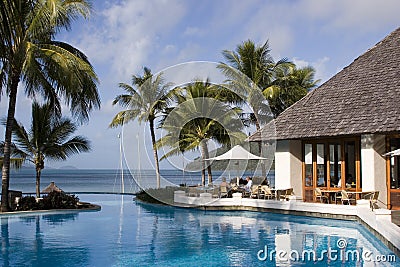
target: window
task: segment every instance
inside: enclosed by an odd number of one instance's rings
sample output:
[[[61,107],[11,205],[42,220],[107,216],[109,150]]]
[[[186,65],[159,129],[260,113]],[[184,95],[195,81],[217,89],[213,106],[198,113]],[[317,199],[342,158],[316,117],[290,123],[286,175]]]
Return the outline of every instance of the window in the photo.
[[[390,185],[391,189],[400,189],[400,158],[399,156],[395,156],[390,158]],[[392,151],[400,148],[400,138],[394,138],[390,139],[390,151]]]
[[[327,185],[327,180],[325,158],[325,148],[324,144],[317,144],[317,186],[320,187],[326,187]]]
[[[304,159],[303,159],[305,163],[305,186],[308,187],[312,187],[313,185],[313,157],[312,144],[305,144],[304,147]]]
[[[331,187],[342,187],[341,182],[341,153],[341,145],[339,144],[330,144],[329,147],[329,152],[330,172],[330,183]]]
[[[349,138],[331,138],[324,140],[308,140],[303,142],[303,172],[304,186],[307,192],[310,188],[319,187],[326,189],[340,190],[341,189],[362,190],[360,155],[361,151],[359,137],[351,137]],[[393,170],[393,176],[396,181],[394,186],[400,187],[400,171],[398,162],[393,164],[398,171]],[[400,137],[397,144],[400,148]]]
[[[348,188],[355,188],[356,186],[356,167],[355,142],[353,141],[346,141],[345,144],[345,187]]]

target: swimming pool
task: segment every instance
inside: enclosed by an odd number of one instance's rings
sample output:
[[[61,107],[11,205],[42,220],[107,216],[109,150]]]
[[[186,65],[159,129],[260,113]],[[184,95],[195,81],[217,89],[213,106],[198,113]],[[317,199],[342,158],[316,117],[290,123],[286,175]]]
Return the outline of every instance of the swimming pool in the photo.
[[[370,252],[368,260],[375,260],[379,254],[387,260],[397,260],[393,263],[379,263],[379,266],[395,266],[399,259],[388,258],[394,254],[362,226],[354,222],[313,218],[256,212],[227,212],[205,211],[177,208],[139,203],[132,200],[132,196],[84,194],[79,196],[81,200],[99,204],[103,207],[100,212],[38,213],[14,216],[0,216],[1,226],[1,249],[0,261],[2,266],[289,266],[306,265],[311,262],[318,266],[373,266],[374,262],[352,260],[352,255]],[[311,251],[315,251],[316,260],[311,256]],[[286,252],[286,256],[276,256],[281,252]],[[331,254],[321,252],[330,250]]]

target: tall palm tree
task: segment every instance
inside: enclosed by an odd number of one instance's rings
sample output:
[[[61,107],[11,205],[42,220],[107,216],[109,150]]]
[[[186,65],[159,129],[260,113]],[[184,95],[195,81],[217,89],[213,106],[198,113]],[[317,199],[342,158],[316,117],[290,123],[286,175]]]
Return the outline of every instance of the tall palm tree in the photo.
[[[268,40],[262,45],[256,45],[252,40],[248,40],[237,46],[235,51],[227,50],[223,50],[222,54],[227,63],[220,63],[218,66],[227,77],[229,83],[239,83],[243,87],[242,77],[237,75],[237,71],[247,76],[251,80],[252,84],[248,89],[258,88],[262,91],[271,85],[276,78],[276,73],[281,71],[282,69],[286,69],[294,66],[295,65],[286,58],[283,58],[275,62],[270,53],[269,43]],[[248,114],[259,131],[260,128],[260,122],[255,114]],[[258,110],[254,110],[254,112],[258,112]]]
[[[81,136],[70,137],[77,130],[77,126],[68,118],[60,117],[55,114],[50,104],[39,105],[36,101],[32,105],[32,121],[28,132],[21,123],[15,121],[13,130],[15,149],[15,153],[21,156],[35,165],[36,175],[36,197],[40,197],[40,183],[41,171],[45,168],[45,159],[54,160],[65,160],[71,155],[89,151],[90,147],[89,141],[85,138]]]
[[[122,107],[127,109],[116,114],[109,126],[112,128],[120,126],[136,119],[140,122],[145,121],[149,122],[149,125],[156,172],[157,188],[160,188],[161,182],[160,176],[158,154],[156,145],[155,128],[155,121],[156,119],[168,105],[169,89],[172,85],[169,83],[164,83],[161,73],[154,78],[149,68],[145,67],[143,76],[132,75],[132,86],[125,83],[120,83],[119,86],[121,89],[125,90],[127,94],[117,95],[113,102],[113,105],[118,104]]]
[[[213,85],[208,82],[197,81],[185,87],[175,91],[176,103],[176,107],[170,108],[168,113],[162,122],[162,129],[168,133],[157,142],[158,147],[167,146],[171,148],[161,159],[200,148],[202,163],[202,184],[205,185],[205,170],[206,168],[205,159],[209,158],[208,141],[212,139],[218,143],[226,145],[241,143],[247,136],[240,131],[243,127],[238,115],[237,111],[224,102],[227,100],[227,94],[223,88]],[[211,165],[207,164],[208,178],[208,183],[212,183]]]
[[[270,118],[271,116],[269,107],[256,99],[260,97],[263,90],[271,85],[271,83],[275,80],[276,72],[283,68],[286,68],[295,65],[286,58],[283,58],[275,62],[270,53],[269,43],[268,40],[262,45],[256,45],[252,40],[248,40],[237,46],[235,51],[225,50],[222,53],[227,63],[228,64],[223,63],[219,64],[219,67],[228,78],[228,81],[231,85],[236,83],[236,87],[248,88],[247,93],[250,99],[246,99],[250,104],[253,110],[253,112],[242,114],[245,120],[255,125],[257,130],[261,130],[261,123],[265,123],[264,118]],[[246,76],[251,80],[252,84],[250,85],[243,84],[243,77],[235,72],[238,71]],[[266,176],[266,172],[264,162],[261,161],[262,176]],[[259,145],[259,152],[261,155],[262,149],[261,142]],[[262,90],[259,92],[251,92],[257,90]],[[272,103],[269,103],[270,108]]]
[[[37,94],[50,103],[57,114],[61,114],[61,98],[69,107],[73,116],[81,122],[88,120],[90,111],[94,108],[100,108],[100,100],[97,89],[98,79],[88,59],[82,52],[68,44],[54,40],[57,33],[64,29],[69,30],[73,21],[79,17],[87,18],[91,9],[91,4],[86,0],[20,0],[16,1],[2,0],[0,4],[0,83],[6,90],[9,102],[4,143],[4,158],[2,172],[2,186],[1,211],[9,211],[8,202],[9,174],[12,133],[19,83],[24,82],[26,96],[34,98]]]
[[[311,90],[315,87],[320,80],[314,80],[315,73],[315,69],[310,66],[301,68],[298,68],[294,67],[281,68],[280,70],[276,72],[276,79],[271,84],[271,85],[264,89],[263,94],[268,100],[271,104],[271,110],[276,117],[287,108],[299,100],[307,94]]]

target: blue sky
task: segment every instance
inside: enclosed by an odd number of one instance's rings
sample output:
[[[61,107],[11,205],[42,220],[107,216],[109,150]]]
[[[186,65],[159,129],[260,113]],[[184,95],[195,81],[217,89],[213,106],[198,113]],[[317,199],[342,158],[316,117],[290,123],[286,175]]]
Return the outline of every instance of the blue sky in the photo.
[[[236,46],[247,39],[251,39],[260,45],[269,39],[272,57],[276,60],[285,57],[301,66],[310,65],[316,69],[316,78],[324,82],[399,26],[400,1],[341,0],[245,1],[234,0],[226,1],[133,0],[127,1],[94,1],[94,11],[88,21],[79,20],[73,26],[72,31],[59,34],[58,39],[72,44],[84,52],[94,66],[100,80],[99,90],[102,101],[102,110],[92,112],[90,123],[81,127],[78,133],[89,138],[92,143],[93,152],[74,156],[65,162],[50,162],[46,165],[55,168],[66,165],[71,165],[81,168],[119,168],[119,148],[118,129],[108,129],[108,124],[119,109],[111,105],[113,98],[122,92],[118,87],[119,82],[130,83],[132,74],[141,74],[143,66],[150,67],[154,73],[174,65],[190,61],[224,61],[220,51],[225,49],[234,50]],[[20,94],[16,115],[18,120],[29,122],[30,108],[30,101]],[[142,135],[146,140],[138,140],[144,147],[136,156],[142,161],[141,168],[151,168],[151,154],[146,153],[147,133],[142,129]],[[0,114],[5,117],[7,106],[6,98],[2,98],[0,104]],[[132,126],[140,129],[149,127],[143,124]],[[165,162],[162,167],[167,167]]]

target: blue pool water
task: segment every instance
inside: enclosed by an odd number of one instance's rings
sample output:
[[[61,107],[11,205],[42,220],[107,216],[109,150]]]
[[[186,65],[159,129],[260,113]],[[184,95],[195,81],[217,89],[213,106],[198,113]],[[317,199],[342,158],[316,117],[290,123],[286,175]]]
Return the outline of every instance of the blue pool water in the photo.
[[[380,255],[387,257],[394,254],[358,223],[335,220],[322,219],[257,212],[228,212],[204,211],[146,204],[134,201],[132,196],[85,194],[81,194],[79,199],[102,205],[102,210],[98,212],[41,213],[7,216],[1,215],[1,251],[0,266],[224,266],[307,266],[312,264],[316,266],[378,266],[396,266],[400,259],[395,258],[396,262],[376,263],[364,261],[359,262],[352,260],[350,253],[347,261],[332,258],[328,259],[327,254],[320,260],[302,261],[296,258],[295,252],[315,251],[319,257],[323,250],[337,250],[339,245],[343,245],[343,252],[370,252],[368,260]],[[293,261],[286,261],[284,257],[265,257],[265,247],[269,253],[273,250],[292,253]]]

